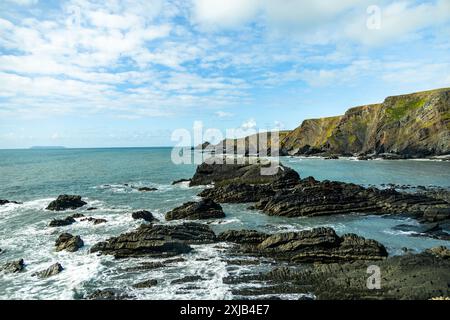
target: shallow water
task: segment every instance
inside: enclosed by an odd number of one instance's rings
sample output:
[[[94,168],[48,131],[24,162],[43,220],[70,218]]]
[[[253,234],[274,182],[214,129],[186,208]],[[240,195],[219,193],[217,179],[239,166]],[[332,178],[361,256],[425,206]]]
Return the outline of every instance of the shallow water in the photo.
[[[163,222],[164,213],[184,202],[196,199],[201,187],[190,188],[184,183],[172,186],[171,182],[178,179],[192,177],[196,165],[173,165],[170,160],[170,148],[131,148],[125,149],[8,150],[0,150],[0,199],[22,201],[22,205],[11,204],[0,206],[0,248],[4,250],[0,255],[0,265],[6,261],[23,258],[27,264],[26,271],[19,274],[0,274],[0,299],[71,299],[78,298],[96,289],[119,288],[137,299],[232,299],[231,286],[222,283],[222,277],[265,270],[270,267],[269,263],[256,266],[230,266],[224,260],[229,259],[226,243],[196,246],[194,252],[181,256],[187,260],[170,264],[165,268],[135,272],[125,270],[143,262],[159,260],[147,258],[116,260],[111,257],[89,254],[89,248],[97,242],[136,228],[142,222],[131,219],[131,212],[140,209],[149,210]],[[359,215],[307,218],[288,218],[267,216],[257,211],[246,210],[247,204],[231,205],[225,204],[226,219],[208,221],[216,232],[228,229],[256,229],[269,232],[279,232],[305,229],[320,226],[331,226],[340,234],[352,232],[379,241],[385,245],[391,254],[400,254],[403,247],[418,251],[439,245],[449,245],[449,242],[423,238],[411,237],[409,233],[393,230],[397,224],[417,224],[416,220],[389,216]],[[304,177],[312,175],[318,179],[330,179],[367,185],[387,183],[450,187],[450,163],[434,161],[353,161],[349,159],[332,160],[291,158],[286,157],[281,160],[286,165],[295,169]],[[73,213],[58,213],[46,211],[45,207],[57,196],[64,193],[82,195],[89,205],[75,211],[97,218],[105,218],[108,223],[96,225],[86,221],[59,228],[49,228],[48,223],[53,217],[63,218]],[[86,244],[77,253],[54,252],[54,241],[62,231],[80,235]],[[44,269],[56,262],[60,262],[66,270],[50,279],[40,279],[33,276],[34,272]],[[158,279],[158,286],[146,289],[133,289],[132,284],[149,279]],[[201,276],[202,280],[191,283],[173,284],[169,282],[186,276]],[[155,192],[138,192],[130,186],[148,186],[158,188]],[[96,211],[85,211],[88,206],[97,207]],[[298,295],[288,295],[283,298],[298,298]]]

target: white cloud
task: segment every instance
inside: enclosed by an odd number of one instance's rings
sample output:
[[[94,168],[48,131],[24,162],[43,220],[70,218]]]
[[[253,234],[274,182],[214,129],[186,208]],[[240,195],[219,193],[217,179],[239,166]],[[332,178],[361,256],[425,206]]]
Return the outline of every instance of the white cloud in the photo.
[[[221,111],[217,111],[216,113],[215,111],[216,116],[218,116],[220,118],[228,118],[233,116],[233,113]]]
[[[257,125],[256,121],[252,118],[249,119],[243,123],[242,122],[241,128],[245,130],[254,129],[255,129]]]

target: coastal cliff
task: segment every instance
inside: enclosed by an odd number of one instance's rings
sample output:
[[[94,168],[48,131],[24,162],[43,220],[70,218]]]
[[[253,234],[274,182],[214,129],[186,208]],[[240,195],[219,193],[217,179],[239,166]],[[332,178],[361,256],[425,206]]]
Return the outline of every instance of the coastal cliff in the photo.
[[[282,153],[291,155],[316,154],[361,155],[391,153],[409,157],[419,157],[450,154],[450,88],[434,90],[385,98],[384,103],[356,107],[349,109],[343,116],[306,120],[297,128],[285,136],[281,142]]]

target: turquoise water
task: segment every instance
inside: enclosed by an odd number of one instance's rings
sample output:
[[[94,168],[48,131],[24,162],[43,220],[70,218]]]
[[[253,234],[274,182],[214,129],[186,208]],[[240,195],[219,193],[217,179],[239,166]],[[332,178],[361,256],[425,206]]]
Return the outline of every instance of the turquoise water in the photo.
[[[136,228],[141,222],[131,219],[131,213],[138,209],[150,210],[159,220],[164,221],[164,213],[184,202],[196,199],[201,187],[189,188],[185,183],[172,186],[171,182],[178,179],[191,177],[195,171],[196,165],[175,165],[170,161],[171,148],[132,148],[124,149],[5,150],[0,150],[0,199],[22,201],[22,205],[10,204],[0,207],[0,248],[5,251],[0,254],[0,264],[10,260],[23,258],[27,265],[26,272],[10,275],[0,274],[0,299],[75,299],[95,289],[118,288],[139,299],[233,299],[230,286],[222,283],[222,278],[228,275],[260,271],[269,266],[241,266],[231,269],[224,261],[227,257],[227,244],[219,244],[196,246],[194,252],[184,256],[186,260],[161,269],[144,272],[126,272],[126,268],[152,259],[115,260],[111,257],[89,254],[89,248],[97,242]],[[411,219],[389,217],[353,215],[312,218],[292,218],[270,217],[256,211],[248,211],[245,204],[233,205],[224,205],[226,219],[208,221],[216,231],[247,228],[273,232],[291,231],[320,226],[331,226],[340,234],[352,232],[380,241],[386,246],[391,254],[400,254],[403,246],[418,251],[438,245],[450,245],[445,241],[411,237],[408,233],[391,229],[398,224],[418,224]],[[450,187],[450,163],[433,161],[353,161],[349,159],[332,160],[291,158],[285,157],[282,162],[298,171],[302,177],[311,175],[319,179],[338,180],[366,185],[387,183]],[[85,207],[76,211],[86,215],[108,220],[106,224],[94,225],[88,222],[78,222],[70,226],[58,228],[48,228],[50,219],[67,217],[69,213],[55,213],[44,210],[48,203],[63,193],[80,194],[89,205],[99,210],[87,211]],[[80,235],[85,243],[85,247],[76,253],[54,252],[54,241],[62,231]],[[65,269],[60,275],[47,279],[38,279],[31,274],[59,261]],[[195,284],[196,289],[186,284],[171,285],[170,281],[187,275],[200,275],[205,279]],[[147,289],[134,289],[131,284],[148,279],[158,279],[158,286]],[[130,185],[156,187],[159,191],[144,193],[138,192]]]

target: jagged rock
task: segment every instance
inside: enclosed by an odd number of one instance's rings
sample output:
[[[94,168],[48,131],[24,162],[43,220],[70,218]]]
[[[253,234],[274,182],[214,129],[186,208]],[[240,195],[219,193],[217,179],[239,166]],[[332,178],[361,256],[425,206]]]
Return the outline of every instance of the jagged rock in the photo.
[[[75,195],[60,195],[57,199],[51,202],[46,209],[49,210],[57,211],[61,211],[69,209],[76,209],[83,206],[87,204],[87,203],[81,200],[81,196]]]
[[[91,252],[99,252],[103,254],[111,254],[118,258],[128,257],[149,256],[163,257],[176,255],[190,252],[192,250],[189,244],[202,244],[215,242],[216,238],[214,232],[207,226],[195,223],[185,223],[180,225],[142,225],[135,231],[123,234],[117,237],[98,243],[91,248]]]
[[[281,233],[269,235],[260,243],[242,242],[241,251],[269,257],[281,260],[286,260],[296,262],[316,262],[325,263],[346,261],[367,260],[379,260],[384,258],[388,255],[384,246],[376,241],[363,238],[354,234],[347,234],[339,237],[332,228],[322,228],[296,232]],[[264,235],[258,235],[263,239]]]
[[[148,280],[134,284],[133,287],[136,288],[149,288],[157,285],[158,283],[158,281],[154,279],[149,279],[151,280]]]
[[[185,276],[185,277],[171,281],[171,284],[179,284],[183,283],[194,282],[202,280],[204,280],[204,278],[200,276]]]
[[[80,236],[74,236],[68,233],[62,233],[58,238],[55,243],[56,249],[56,251],[60,251],[65,250],[70,252],[74,252],[84,246],[84,243]]]
[[[203,199],[198,202],[189,202],[185,203],[181,206],[174,209],[168,212],[165,216],[166,220],[188,219],[189,220],[204,219],[221,218],[225,217],[222,207],[211,199]]]
[[[271,162],[267,160],[258,159],[252,160],[255,163],[250,163],[248,158],[243,159],[248,163],[240,164],[236,164],[230,163],[230,157],[221,158],[212,158],[198,166],[196,171],[190,182],[190,186],[203,185],[207,185],[213,183],[223,185],[231,183],[264,184],[278,181],[283,183],[286,185],[297,182],[299,178],[298,173],[291,169],[278,164],[272,163],[275,168],[273,174],[269,174],[265,175],[264,168],[267,169]]]
[[[47,278],[55,275],[58,274],[64,270],[64,269],[60,263],[55,263],[45,270],[35,273],[34,275],[38,276],[40,278]]]
[[[450,218],[450,207],[441,207],[443,208],[435,207],[429,207],[431,208],[426,208],[424,211],[423,217],[426,221],[433,222],[439,221],[446,220]]]
[[[64,219],[53,219],[49,224],[50,227],[57,227],[70,225],[76,222],[76,220],[72,217],[67,217]]]
[[[223,203],[241,203],[256,202],[261,199],[270,197],[274,195],[276,191],[269,185],[253,185],[241,183],[232,183],[222,186],[213,188],[209,188],[202,191],[199,195],[204,198],[209,198],[213,199],[218,202]]]
[[[11,203],[16,204],[22,204],[19,202],[7,200],[4,200],[0,199],[0,206],[3,205]]]
[[[185,182],[189,182],[192,180],[190,179],[178,179],[180,180],[176,180],[172,182],[172,185],[174,185]]]
[[[439,257],[443,259],[450,259],[450,249],[444,246],[438,246],[440,247],[436,247],[426,250],[426,252],[434,255]]]
[[[85,210],[89,211],[93,211],[98,209],[95,207],[90,207]]]
[[[151,212],[144,210],[139,210],[141,211],[133,212],[132,214],[132,218],[136,220],[138,219],[142,219],[148,222],[157,221],[157,220],[153,215]]]
[[[267,239],[269,235],[259,232],[255,230],[228,230],[223,232],[218,235],[218,240],[223,241],[236,243],[241,244],[258,244],[262,242]]]
[[[70,216],[75,219],[76,218],[81,218],[85,217],[85,215],[81,213],[76,213]],[[87,210],[89,210],[88,208]]]
[[[25,268],[25,264],[23,259],[19,259],[21,260],[11,261],[10,261],[4,264],[0,269],[0,271],[2,271],[6,273],[16,273],[20,272]]]
[[[401,224],[394,227],[391,229],[409,232],[415,232],[410,235],[416,237],[422,237],[420,236],[428,237],[436,239],[445,240],[450,240],[450,234],[444,231],[440,225],[436,223],[426,223],[416,226],[405,224]]]
[[[444,259],[430,253],[426,252],[418,254],[406,254],[402,256],[395,256],[379,261],[356,261],[348,263],[314,264],[299,268],[295,266],[274,268],[270,272],[254,275],[224,278],[224,283],[240,284],[245,289],[244,285],[252,282],[254,288],[256,283],[262,286],[270,286],[271,294],[279,294],[287,292],[300,293],[313,293],[317,299],[336,300],[388,299],[393,300],[425,300],[433,297],[448,296],[450,292],[448,285],[449,281],[450,259]],[[368,266],[378,266],[381,271],[381,289],[371,290],[367,287],[367,279],[373,274],[368,271]]]
[[[326,160],[335,160],[339,159],[339,156],[335,155],[331,155],[324,158]]]
[[[80,221],[84,221],[93,222],[94,225],[97,225],[102,223],[106,223],[108,221],[105,219],[99,218],[87,217],[89,218],[84,218]]]
[[[97,290],[87,296],[87,299],[92,300],[124,300],[132,298],[128,295],[119,290],[115,289],[104,289],[102,290]]]

